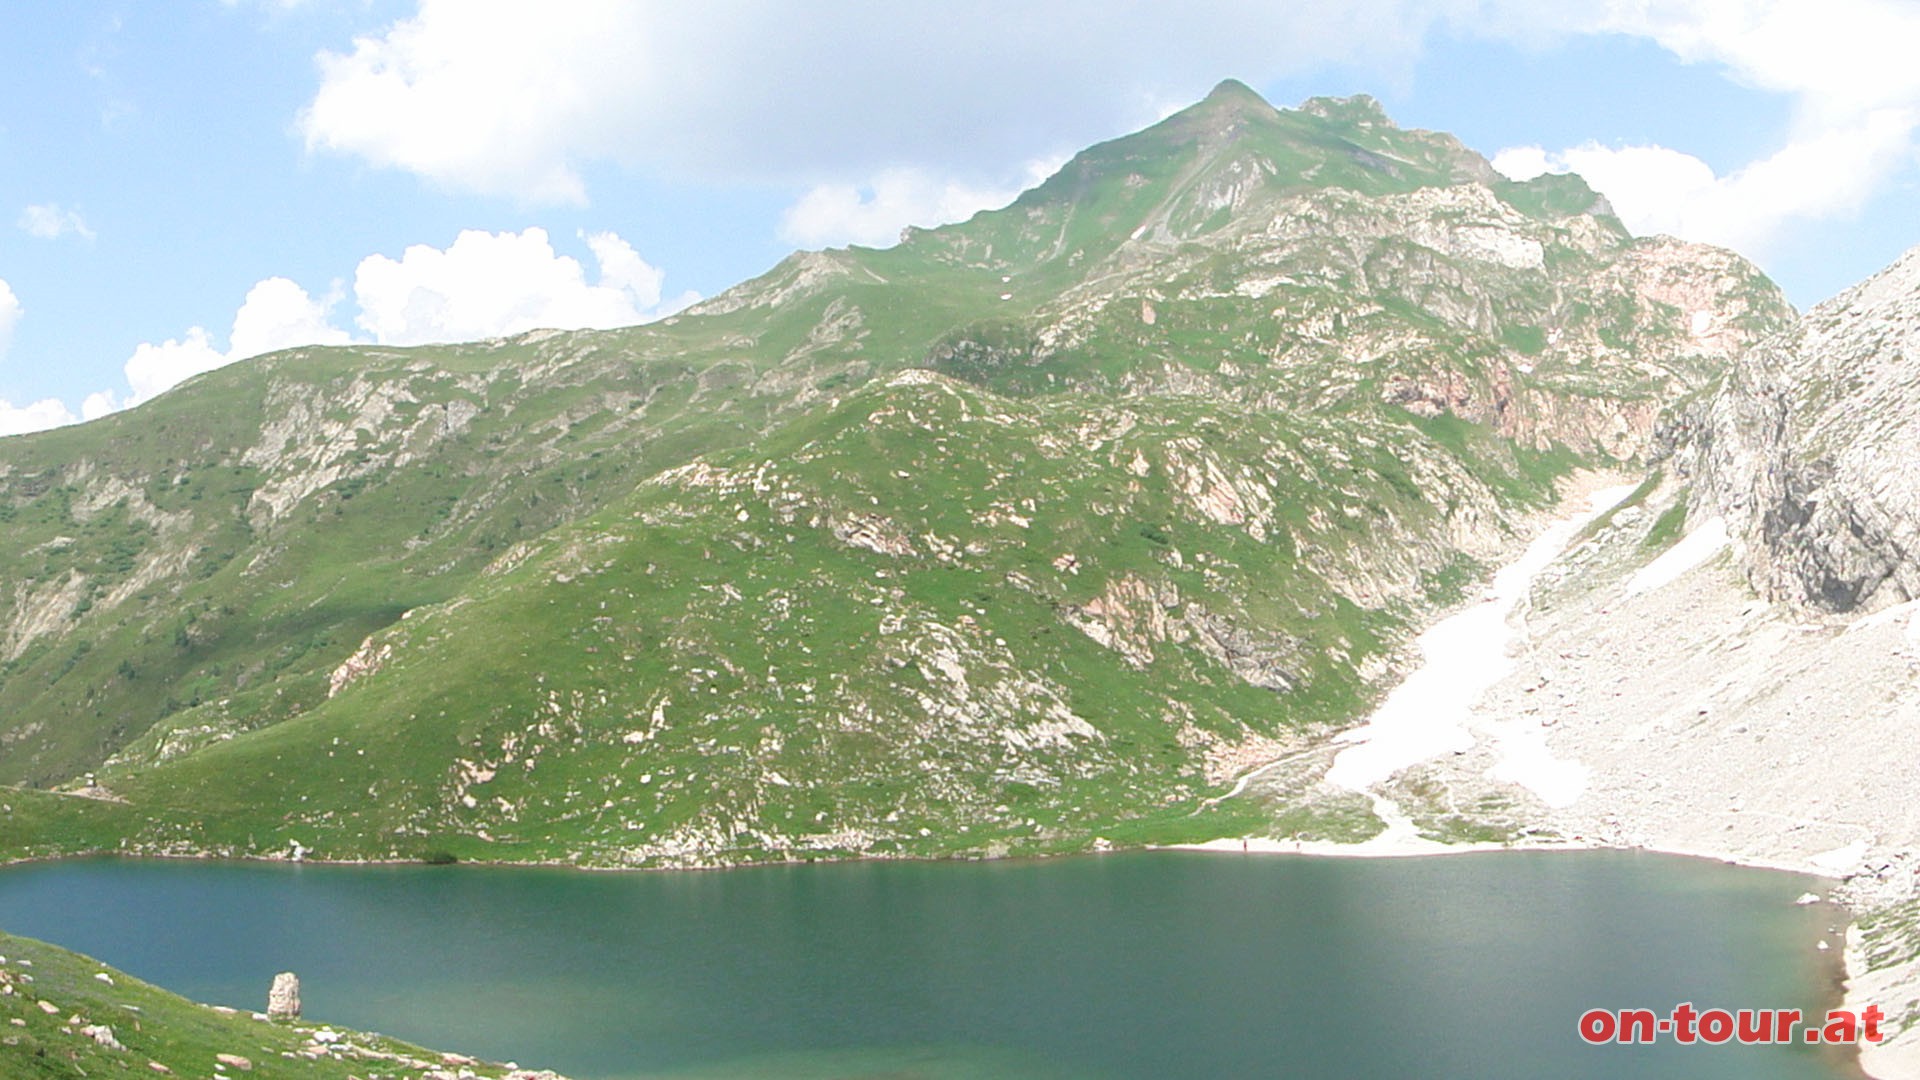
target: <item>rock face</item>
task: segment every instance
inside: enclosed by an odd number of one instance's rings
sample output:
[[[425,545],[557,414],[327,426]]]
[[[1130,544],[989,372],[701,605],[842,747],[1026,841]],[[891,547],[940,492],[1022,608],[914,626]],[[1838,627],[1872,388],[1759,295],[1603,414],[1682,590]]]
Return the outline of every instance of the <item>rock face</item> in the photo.
[[[1811,310],[1800,324],[1765,341],[1737,363],[1698,420],[1700,428],[1693,452],[1702,501],[1745,543],[1745,566],[1755,586],[1772,597],[1826,612],[1872,611],[1920,597],[1920,429],[1920,247],[1876,276]]]
[[[290,972],[276,974],[269,993],[267,1013],[270,1019],[298,1019],[301,1014],[300,987],[298,976]]]

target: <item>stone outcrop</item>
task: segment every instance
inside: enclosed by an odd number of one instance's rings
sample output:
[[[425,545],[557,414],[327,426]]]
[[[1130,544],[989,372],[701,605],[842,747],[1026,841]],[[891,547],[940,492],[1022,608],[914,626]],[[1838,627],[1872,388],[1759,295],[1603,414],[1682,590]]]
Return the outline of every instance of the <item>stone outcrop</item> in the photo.
[[[861,514],[834,520],[831,531],[835,537],[848,545],[895,557],[908,557],[917,554],[912,544],[895,524],[883,516],[876,514]]]
[[[332,698],[360,678],[377,673],[392,656],[392,644],[377,644],[370,635],[354,654],[344,661],[329,675],[327,697]]]
[[[296,973],[283,972],[275,975],[268,997],[267,1015],[271,1019],[297,1019],[301,1016],[300,984]]]
[[[1724,516],[1734,537],[1744,543],[1744,565],[1754,585],[1771,597],[1826,612],[1872,611],[1920,597],[1920,430],[1920,247],[1876,276],[1810,311],[1799,325],[1766,340],[1734,366],[1721,389],[1697,416],[1691,465],[1699,480],[1699,507],[1690,517]]]

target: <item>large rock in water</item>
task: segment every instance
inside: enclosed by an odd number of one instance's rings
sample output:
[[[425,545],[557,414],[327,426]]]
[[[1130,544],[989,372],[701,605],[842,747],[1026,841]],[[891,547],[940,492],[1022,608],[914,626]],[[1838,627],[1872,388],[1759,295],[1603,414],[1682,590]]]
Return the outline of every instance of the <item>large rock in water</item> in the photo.
[[[1746,567],[1755,586],[1771,597],[1830,612],[1871,611],[1920,597],[1920,248],[1915,248],[1879,274],[1814,308],[1797,325],[1759,344],[1737,363],[1704,411],[1694,451],[1702,512],[1724,515],[1733,537],[1744,542]]]
[[[298,976],[290,972],[282,972],[275,976],[269,993],[267,1013],[270,1019],[297,1019],[301,1016],[300,986]]]

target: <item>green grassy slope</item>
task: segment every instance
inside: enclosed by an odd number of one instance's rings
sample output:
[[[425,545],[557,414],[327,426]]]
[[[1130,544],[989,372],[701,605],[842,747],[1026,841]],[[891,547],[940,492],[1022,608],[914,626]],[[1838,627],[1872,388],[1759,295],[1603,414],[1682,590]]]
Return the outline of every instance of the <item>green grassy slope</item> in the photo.
[[[832,854],[1042,850],[1084,846],[1099,828],[1196,800],[1209,786],[1208,757],[1251,739],[1283,740],[1346,721],[1373,692],[1358,671],[1382,662],[1424,596],[1363,608],[1345,593],[1440,571],[1452,561],[1435,495],[1484,502],[1484,487],[1462,460],[1407,421],[1392,433],[1168,402],[1149,416],[1117,406],[1018,402],[933,376],[874,386],[754,447],[657,478],[628,498],[515,553],[481,586],[368,641],[369,672],[303,717],[162,765],[109,770],[103,782],[139,803],[207,813],[200,842],[249,852],[301,845],[329,857],[506,857],[648,864]],[[1506,483],[1544,499],[1549,487],[1513,465]]]
[[[1711,375],[1732,348],[1791,314],[1759,271],[1726,252],[1630,238],[1577,178],[1508,183],[1451,137],[1396,128],[1368,98],[1277,110],[1233,83],[1157,126],[1090,149],[1010,206],[888,248],[803,253],[680,316],[646,327],[431,348],[299,349],[209,373],[128,414],[0,444],[0,783],[79,788],[89,775],[127,804],[28,794],[0,822],[0,855],[110,847],[412,857],[431,853],[647,864],[872,852],[1054,850],[1146,820],[1173,821],[1247,755],[1351,719],[1392,676],[1399,643],[1575,464],[1632,458],[1666,405]]]
[[[10,1080],[60,1080],[119,1075],[203,1077],[221,1075],[310,1080],[356,1080],[379,1073],[418,1076],[431,1069],[487,1078],[507,1077],[508,1067],[420,1048],[381,1036],[328,1027],[311,1021],[265,1021],[247,1013],[196,1004],[75,953],[33,940],[0,933],[0,1062],[0,1072]]]

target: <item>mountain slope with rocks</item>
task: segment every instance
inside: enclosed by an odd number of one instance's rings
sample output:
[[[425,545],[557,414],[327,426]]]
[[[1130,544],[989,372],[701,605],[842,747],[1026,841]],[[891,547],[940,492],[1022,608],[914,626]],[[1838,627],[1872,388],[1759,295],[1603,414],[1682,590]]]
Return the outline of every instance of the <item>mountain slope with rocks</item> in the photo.
[[[1743,354],[1714,389],[1671,417],[1656,441],[1667,449],[1639,489],[1586,530],[1538,579],[1516,618],[1521,642],[1510,673],[1477,704],[1471,748],[1406,769],[1382,786],[1428,839],[1644,847],[1819,874],[1836,882],[1821,892],[1851,908],[1820,948],[1846,948],[1849,1006],[1884,1008],[1893,1038],[1861,1050],[1866,1071],[1881,1077],[1920,1076],[1920,803],[1915,731],[1920,731],[1920,605],[1914,598],[1920,415],[1920,248]],[[1514,751],[1524,741],[1574,785],[1530,785]],[[1292,790],[1310,789],[1338,749],[1330,745],[1298,762]]]
[[[1318,99],[1284,111],[1232,82],[1148,130],[1091,148],[1009,206],[878,249],[806,252],[676,317],[645,327],[422,349],[301,349],[213,372],[107,421],[0,443],[0,780],[19,784],[0,819],[0,855],[97,850],[684,865],[855,855],[1051,851],[1231,833],[1278,811],[1297,832],[1333,836],[1376,827],[1363,808],[1319,799],[1261,809],[1208,801],[1238,771],[1351,723],[1403,671],[1410,634],[1520,541],[1572,470],[1641,461],[1662,418],[1793,313],[1762,274],[1732,253],[1661,238],[1635,240],[1577,177],[1508,182],[1451,136],[1397,128],[1370,98]]]

